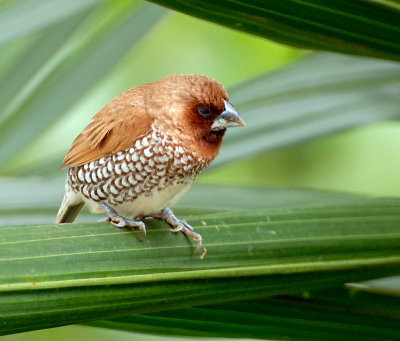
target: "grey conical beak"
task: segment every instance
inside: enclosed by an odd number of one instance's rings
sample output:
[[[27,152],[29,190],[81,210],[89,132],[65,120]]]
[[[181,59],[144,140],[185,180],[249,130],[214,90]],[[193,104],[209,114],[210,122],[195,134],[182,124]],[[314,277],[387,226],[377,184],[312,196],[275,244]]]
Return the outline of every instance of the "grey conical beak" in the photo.
[[[237,111],[230,102],[224,100],[225,107],[225,111],[224,111],[217,117],[215,119],[211,127],[211,131],[216,131],[228,128],[229,127],[241,127],[245,126],[245,123],[243,119],[242,119]]]

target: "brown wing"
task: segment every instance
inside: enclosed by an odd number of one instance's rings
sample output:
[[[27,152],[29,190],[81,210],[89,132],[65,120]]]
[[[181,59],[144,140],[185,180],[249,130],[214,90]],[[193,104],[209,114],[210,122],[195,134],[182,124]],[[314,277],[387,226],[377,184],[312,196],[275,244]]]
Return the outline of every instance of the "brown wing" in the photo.
[[[140,136],[150,131],[153,120],[148,114],[145,108],[131,105],[130,103],[113,103],[114,101],[107,105],[97,114],[92,118],[93,122],[88,125],[74,141],[70,150],[65,157],[62,168],[82,165],[98,159],[107,155],[112,154],[130,147],[133,145],[135,140]]]

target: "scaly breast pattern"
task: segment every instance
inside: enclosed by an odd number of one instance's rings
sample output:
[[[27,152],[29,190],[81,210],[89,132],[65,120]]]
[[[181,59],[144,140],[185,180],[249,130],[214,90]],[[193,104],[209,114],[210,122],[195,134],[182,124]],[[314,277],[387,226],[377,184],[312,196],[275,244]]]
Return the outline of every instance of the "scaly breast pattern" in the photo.
[[[175,139],[170,138],[155,130],[137,140],[134,145],[130,148],[77,167],[71,167],[68,171],[68,184],[74,192],[79,193],[89,200],[96,202],[104,202],[115,208],[122,206],[126,207],[127,203],[132,203],[132,208],[148,196],[149,206],[159,196],[166,204],[178,194],[173,189],[188,188],[203,168],[209,165],[206,161],[189,152]],[[131,214],[142,214],[151,212],[138,212],[132,209]],[[155,206],[164,206],[158,202]]]

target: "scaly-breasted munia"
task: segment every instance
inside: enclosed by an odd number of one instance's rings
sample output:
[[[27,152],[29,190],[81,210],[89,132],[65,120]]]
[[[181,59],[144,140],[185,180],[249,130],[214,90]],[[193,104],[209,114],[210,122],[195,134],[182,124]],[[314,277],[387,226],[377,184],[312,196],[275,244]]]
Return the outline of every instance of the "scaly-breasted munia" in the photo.
[[[107,216],[103,221],[109,221],[116,226],[137,228],[145,234],[145,224],[139,220],[148,217],[163,219],[173,227],[172,232],[181,232],[194,238],[197,243],[196,252],[201,248],[202,238],[184,221],[176,218],[169,206],[180,200],[190,187],[202,169],[209,165],[219,152],[226,128],[245,125],[235,108],[230,104],[226,90],[217,81],[201,75],[184,75],[174,74],[153,83],[146,84],[122,93],[104,107],[93,117],[91,122],[74,141],[70,150],[64,159],[63,168],[68,168],[66,184],[66,192],[57,216],[56,223],[73,222],[84,204],[88,204],[93,212],[105,211]],[[126,216],[134,217],[129,220]]]

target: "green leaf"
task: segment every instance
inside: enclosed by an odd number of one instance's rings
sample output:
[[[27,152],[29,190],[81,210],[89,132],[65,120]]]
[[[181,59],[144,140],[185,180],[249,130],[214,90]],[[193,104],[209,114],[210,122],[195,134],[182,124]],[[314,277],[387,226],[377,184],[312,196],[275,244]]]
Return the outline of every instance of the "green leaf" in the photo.
[[[0,45],[21,36],[32,33],[33,31],[48,27],[56,23],[72,16],[78,13],[83,12],[105,0],[63,0],[59,1],[47,0],[41,0],[40,2],[33,0],[26,0],[24,1],[15,1],[0,8],[0,30],[2,33],[0,36]]]
[[[150,334],[199,337],[257,338],[275,340],[287,339],[294,340],[337,340],[341,338],[356,340],[398,340],[398,331],[399,315],[393,316],[392,311],[400,312],[400,300],[390,302],[390,312],[375,303],[355,295],[350,296],[342,290],[331,290],[322,292],[333,296],[342,300],[331,302],[320,299],[289,296],[227,303],[174,310],[165,311],[149,314],[137,314],[113,319],[90,322],[89,325],[94,326],[139,332]]]
[[[245,120],[247,126],[243,129],[232,129],[224,138],[223,148],[213,165],[221,164],[264,151],[297,143],[377,121],[399,119],[400,95],[400,65],[396,63],[330,54],[317,54],[305,58],[287,68],[252,79],[229,91],[230,98]]]
[[[4,111],[0,120],[0,159],[4,165],[8,159],[13,157],[18,151],[29,143],[41,132],[46,129],[73,105],[84,93],[90,89],[132,48],[164,13],[162,8],[149,4],[142,4],[138,6],[135,2],[118,2],[113,7],[108,3],[94,9],[82,25],[76,28],[70,38],[52,58],[46,60],[46,50],[43,56],[39,58],[42,65],[40,70],[4,106]],[[25,131],[16,140],[15,131]],[[31,55],[36,51],[36,46],[32,46]],[[19,70],[19,64],[15,64],[13,70]],[[60,22],[58,26],[63,26],[65,22]],[[27,61],[21,60],[22,65]],[[56,30],[63,29],[57,26]]]
[[[287,272],[300,272],[315,269],[329,269],[340,268],[348,263],[352,266],[364,263],[363,257],[367,257],[366,264],[381,262],[385,255],[393,255],[392,261],[398,262],[393,250],[397,248],[400,229],[395,225],[400,211],[397,200],[365,200],[334,206],[325,206],[280,209],[267,211],[235,212],[189,217],[188,221],[203,235],[205,244],[209,250],[206,262],[190,258],[190,247],[183,236],[169,233],[167,225],[146,219],[148,237],[141,242],[141,233],[117,229],[109,224],[91,224],[2,226],[1,233],[2,276],[0,290],[12,286],[29,288],[33,280],[38,287],[58,287],[64,285],[58,281],[64,281],[67,287],[69,278],[79,285],[102,283],[122,283],[107,277],[111,273],[127,277],[121,281],[149,281],[156,272],[163,279],[186,279],[185,270],[196,270],[201,277],[256,275],[271,273],[277,265]],[[128,266],[119,262],[122,254],[124,258],[143,258],[140,264]],[[312,263],[316,256],[328,263]],[[58,267],[60,261],[70,265],[63,268]],[[46,268],[39,269],[41,261],[46,262]],[[380,243],[384,243],[386,250],[379,250]],[[342,241],[347,241],[342,249],[338,247]],[[108,260],[107,264],[100,264],[105,256]],[[83,264],[86,257],[90,260],[90,264]],[[28,272],[32,280],[25,279]],[[159,259],[166,259],[161,265]],[[30,255],[35,250],[35,256]],[[377,233],[378,221],[380,225]]]
[[[8,333],[124,315],[134,312],[141,313],[249,298],[254,298],[336,286],[346,282],[370,279],[379,276],[400,274],[400,201],[396,199],[358,199],[340,204],[320,204],[307,206],[244,212],[235,212],[187,217],[188,221],[203,237],[208,253],[203,261],[196,255],[190,255],[193,249],[183,235],[171,233],[165,223],[146,220],[148,235],[142,242],[140,233],[116,228],[105,223],[87,224],[4,226],[0,228],[0,332]]]
[[[2,89],[0,96],[0,103],[3,103],[2,114],[0,117],[0,124],[6,121],[11,115],[15,115],[15,112],[11,110],[6,111],[6,106],[11,104],[13,98],[22,97],[22,93],[21,89],[28,89],[27,83],[36,83],[33,79],[37,79],[41,72],[37,70],[43,70],[47,69],[46,65],[63,45],[68,38],[72,35],[78,25],[82,24],[85,17],[90,13],[84,12],[71,17],[60,25],[49,28],[36,35],[32,36],[23,53],[16,58],[7,69],[0,71],[0,85]],[[41,53],[34,53],[39,50]]]
[[[315,49],[396,60],[400,60],[400,28],[398,24],[400,16],[400,4],[395,1],[358,0],[354,1],[338,0],[334,1],[322,0],[293,0],[283,1],[265,0],[237,1],[223,0],[213,1],[193,0],[189,1],[175,0],[151,0],[156,3],[178,11],[223,25],[293,46],[309,49]]]
[[[356,270],[321,272],[293,275],[289,274],[239,278],[211,279],[204,280],[200,279],[181,281],[169,281],[154,283],[139,283],[132,285],[121,285],[95,286],[58,289],[18,291],[0,294],[0,335],[90,321],[94,319],[109,318],[135,313],[145,313],[186,307],[203,304],[212,304],[234,300],[258,298],[271,295],[293,293],[294,291],[321,288],[338,285],[346,280],[367,278],[373,276],[372,272],[383,274],[390,272],[390,267],[386,265],[382,267],[370,267],[368,273],[365,269],[360,271]]]

